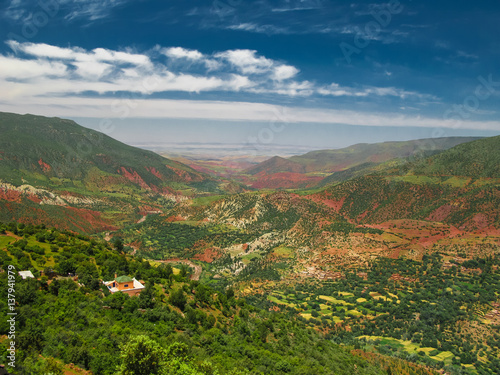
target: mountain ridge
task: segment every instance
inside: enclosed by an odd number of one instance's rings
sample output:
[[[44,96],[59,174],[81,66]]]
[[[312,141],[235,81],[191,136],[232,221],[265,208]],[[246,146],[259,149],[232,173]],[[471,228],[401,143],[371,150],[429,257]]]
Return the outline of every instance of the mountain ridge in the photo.
[[[482,137],[443,137],[441,138],[428,138],[405,141],[390,141],[378,143],[361,143],[338,149],[312,151],[302,155],[289,157],[289,160],[305,165],[308,172],[314,171],[333,172],[343,170],[363,163],[370,162],[380,163],[386,161],[396,158],[418,157],[420,153],[427,151],[435,151],[448,149],[458,144],[480,139]]]
[[[245,191],[239,184],[199,172],[179,162],[165,158],[153,152],[127,145],[99,132],[85,128],[70,120],[58,118],[0,112],[0,184],[0,217],[6,220],[22,220],[33,225],[50,217],[62,228],[86,232],[114,228],[123,221],[134,222],[146,211],[161,211],[170,204],[187,196],[206,195],[213,192],[222,193],[226,191]]]

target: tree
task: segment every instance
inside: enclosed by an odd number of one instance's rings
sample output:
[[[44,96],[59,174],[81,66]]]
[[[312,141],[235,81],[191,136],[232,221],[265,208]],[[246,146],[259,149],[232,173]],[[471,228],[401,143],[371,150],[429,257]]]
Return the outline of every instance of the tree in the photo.
[[[45,372],[46,374],[57,375],[63,375],[64,373],[64,369],[62,365],[53,358],[48,358],[46,363],[45,366]]]
[[[72,273],[72,274],[76,272],[77,264],[77,263],[74,258],[69,258],[71,259],[61,261],[60,263],[56,265],[56,270],[59,274],[64,275],[66,275]]]
[[[180,268],[180,272],[179,274],[181,278],[185,278],[188,274],[189,268],[187,265],[183,264],[181,264]]]
[[[158,268],[158,272],[160,273],[160,277],[166,279],[170,279],[170,278],[173,274],[173,270],[171,265],[170,264],[166,264],[162,263]]]
[[[169,299],[172,304],[182,310],[184,310],[187,301],[182,289],[178,289],[172,292]]]
[[[154,288],[152,284],[151,283],[147,283],[145,288],[141,293],[138,298],[139,298],[139,306],[144,309],[148,308],[152,308],[155,306],[155,302],[154,298],[156,293]]]
[[[118,370],[118,375],[157,375],[166,374],[165,367],[165,351],[155,341],[150,339],[147,336],[142,335],[134,337],[126,344],[122,346],[121,362],[122,362]]]
[[[121,238],[117,237],[116,237],[113,242],[113,243],[115,250],[116,250],[121,253],[123,251],[124,247],[123,240]]]
[[[25,305],[35,303],[38,297],[38,291],[40,287],[40,283],[35,279],[27,279],[19,283],[17,287],[17,291],[18,301],[21,305]]]
[[[110,308],[117,310],[121,310],[124,305],[130,298],[128,294],[120,292],[119,292],[111,294],[104,299],[104,302],[107,303]]]
[[[78,276],[80,282],[91,289],[94,290],[98,290],[100,285],[98,280],[99,274],[96,266],[92,263],[88,261],[84,261],[76,270],[76,273]]]

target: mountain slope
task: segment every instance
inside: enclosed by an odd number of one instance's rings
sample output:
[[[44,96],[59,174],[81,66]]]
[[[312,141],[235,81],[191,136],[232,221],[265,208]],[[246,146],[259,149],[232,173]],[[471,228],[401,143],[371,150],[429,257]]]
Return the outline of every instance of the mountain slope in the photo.
[[[439,176],[467,176],[477,178],[481,177],[496,178],[500,177],[500,136],[483,139],[458,145],[444,152],[417,163],[411,167],[411,172],[416,175]]]
[[[20,183],[21,178],[43,180],[38,174],[47,178],[61,178],[84,181],[91,174],[97,174],[113,183],[120,175],[119,182],[128,181],[140,189],[160,191],[172,182],[186,183],[200,182],[210,178],[180,163],[162,157],[152,152],[126,145],[99,132],[84,128],[69,120],[29,115],[22,116],[8,113],[0,113],[0,131],[2,135],[0,142],[0,174],[5,182]]]
[[[480,138],[474,137],[447,137],[445,138],[435,138],[396,142],[389,142],[370,144],[357,144],[346,148],[334,150],[322,150],[309,152],[303,155],[290,157],[289,160],[304,165],[307,172],[332,172],[344,170],[365,163],[381,163],[396,158],[402,158],[415,157],[430,151],[434,152],[448,149],[462,143],[473,141]]]
[[[254,176],[250,178],[243,176],[242,180],[248,185],[254,188],[295,188],[320,187],[377,172],[391,165],[405,163],[409,160],[425,158],[465,142],[469,142],[479,139],[476,137],[448,137],[396,142],[389,142],[370,144],[358,144],[341,149],[312,151],[303,155],[293,156],[287,159],[276,156],[260,163],[244,171],[244,173]],[[325,177],[328,172],[332,174]]]
[[[317,187],[323,187],[328,185],[345,181],[368,174],[373,173],[376,169],[379,164],[367,162],[355,166],[342,171],[335,172],[321,180]]]
[[[374,250],[391,255],[394,245],[409,251],[415,256],[421,255],[435,244],[441,246],[460,244],[461,249],[490,251],[491,244],[500,236],[500,174],[494,173],[489,178],[478,178],[467,176],[440,176],[416,175],[412,166],[431,165],[435,158],[431,157],[424,160],[408,164],[405,172],[398,166],[384,169],[373,174],[354,178],[314,192],[305,191],[243,194],[212,200],[209,205],[173,207],[168,219],[207,222],[232,226],[245,232],[245,237],[235,239],[255,250],[263,243],[269,242],[266,235],[272,236],[275,242],[287,246],[308,246],[315,251],[335,252],[339,249],[353,248],[361,258]],[[487,149],[496,145],[498,137],[476,141],[472,147],[455,146],[459,149]],[[476,170],[482,171],[493,165],[497,155],[493,150],[477,162]],[[444,152],[439,160],[451,160],[448,164],[443,163],[443,168],[452,169],[457,165],[450,156],[456,153],[456,148]],[[200,239],[199,250],[204,251],[206,243],[219,248],[221,242],[208,236]],[[334,233],[354,233],[347,243]],[[234,256],[236,242],[223,246]],[[462,156],[464,160],[470,159],[465,150]],[[416,223],[414,228],[407,228],[410,222]],[[463,241],[461,236],[470,237],[470,241]],[[152,242],[145,237],[143,243]],[[370,236],[360,235],[367,232]]]
[[[388,220],[410,218],[444,222],[470,229],[484,229],[490,226],[500,227],[500,214],[498,210],[500,203],[500,190],[498,184],[500,180],[500,136],[496,136],[458,145],[450,149],[433,156],[400,166],[392,167],[327,188],[326,193],[332,196],[328,199],[343,199],[339,212],[349,219],[365,223],[377,223]]]
[[[301,173],[305,173],[305,167],[299,163],[294,162],[284,158],[278,156],[274,156],[274,157],[245,170],[244,173],[251,174],[249,175],[263,174],[267,175],[270,174],[282,172]]]
[[[205,194],[209,192],[243,191],[238,184],[222,180],[197,171],[181,163],[163,157],[152,152],[126,145],[102,133],[85,128],[69,120],[30,115],[20,115],[9,113],[0,113],[0,210],[0,217],[4,220],[20,220],[26,223],[35,224],[42,222],[51,222],[59,228],[88,232],[106,230],[135,221],[148,212],[158,212],[175,201],[185,199],[187,195]]]

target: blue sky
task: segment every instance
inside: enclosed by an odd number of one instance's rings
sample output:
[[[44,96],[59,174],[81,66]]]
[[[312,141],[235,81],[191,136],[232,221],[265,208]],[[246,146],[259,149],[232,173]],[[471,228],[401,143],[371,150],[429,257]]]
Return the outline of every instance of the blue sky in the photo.
[[[256,143],[262,145],[287,144],[314,148],[337,147],[362,142],[458,135],[500,135],[500,2],[491,0],[475,3],[468,1],[361,1],[351,2],[308,0],[244,1],[238,0],[188,1],[125,0],[6,0],[0,6],[0,110],[72,118],[128,143],[165,141],[188,142]]]

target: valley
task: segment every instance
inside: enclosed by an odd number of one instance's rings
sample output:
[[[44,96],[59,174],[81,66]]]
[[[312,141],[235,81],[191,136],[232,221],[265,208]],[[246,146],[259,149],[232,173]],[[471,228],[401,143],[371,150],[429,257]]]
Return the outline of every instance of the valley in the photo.
[[[356,145],[342,150],[324,150],[285,158],[277,156],[260,161],[171,159],[126,145],[67,120],[27,115],[0,114],[0,130],[9,136],[0,140],[0,206],[2,270],[13,262],[18,270],[31,270],[37,279],[21,284],[27,293],[19,307],[23,312],[21,344],[25,367],[50,366],[49,358],[57,358],[57,366],[73,363],[95,374],[112,374],[120,359],[103,355],[107,351],[117,354],[125,338],[145,334],[166,348],[181,342],[189,345],[189,357],[175,357],[195,374],[321,374],[492,374],[500,371],[499,298],[500,278],[500,138],[456,138]],[[138,297],[120,297],[101,288],[100,280],[111,280],[116,272],[145,282],[146,288]],[[56,313],[77,305],[82,307],[75,320],[41,318],[40,311]],[[96,344],[87,324],[96,328],[107,339]],[[29,362],[29,353],[43,355],[39,362]],[[72,345],[63,350],[51,335]],[[78,281],[63,281],[58,277],[76,274]],[[26,129],[36,122],[36,134],[28,135]],[[245,348],[233,353],[237,342],[245,342]],[[24,144],[32,144],[29,152],[19,152]],[[71,155],[70,151],[84,148],[90,151]],[[278,353],[274,361],[264,360],[274,352]],[[54,327],[66,324],[69,328],[59,331]]]

